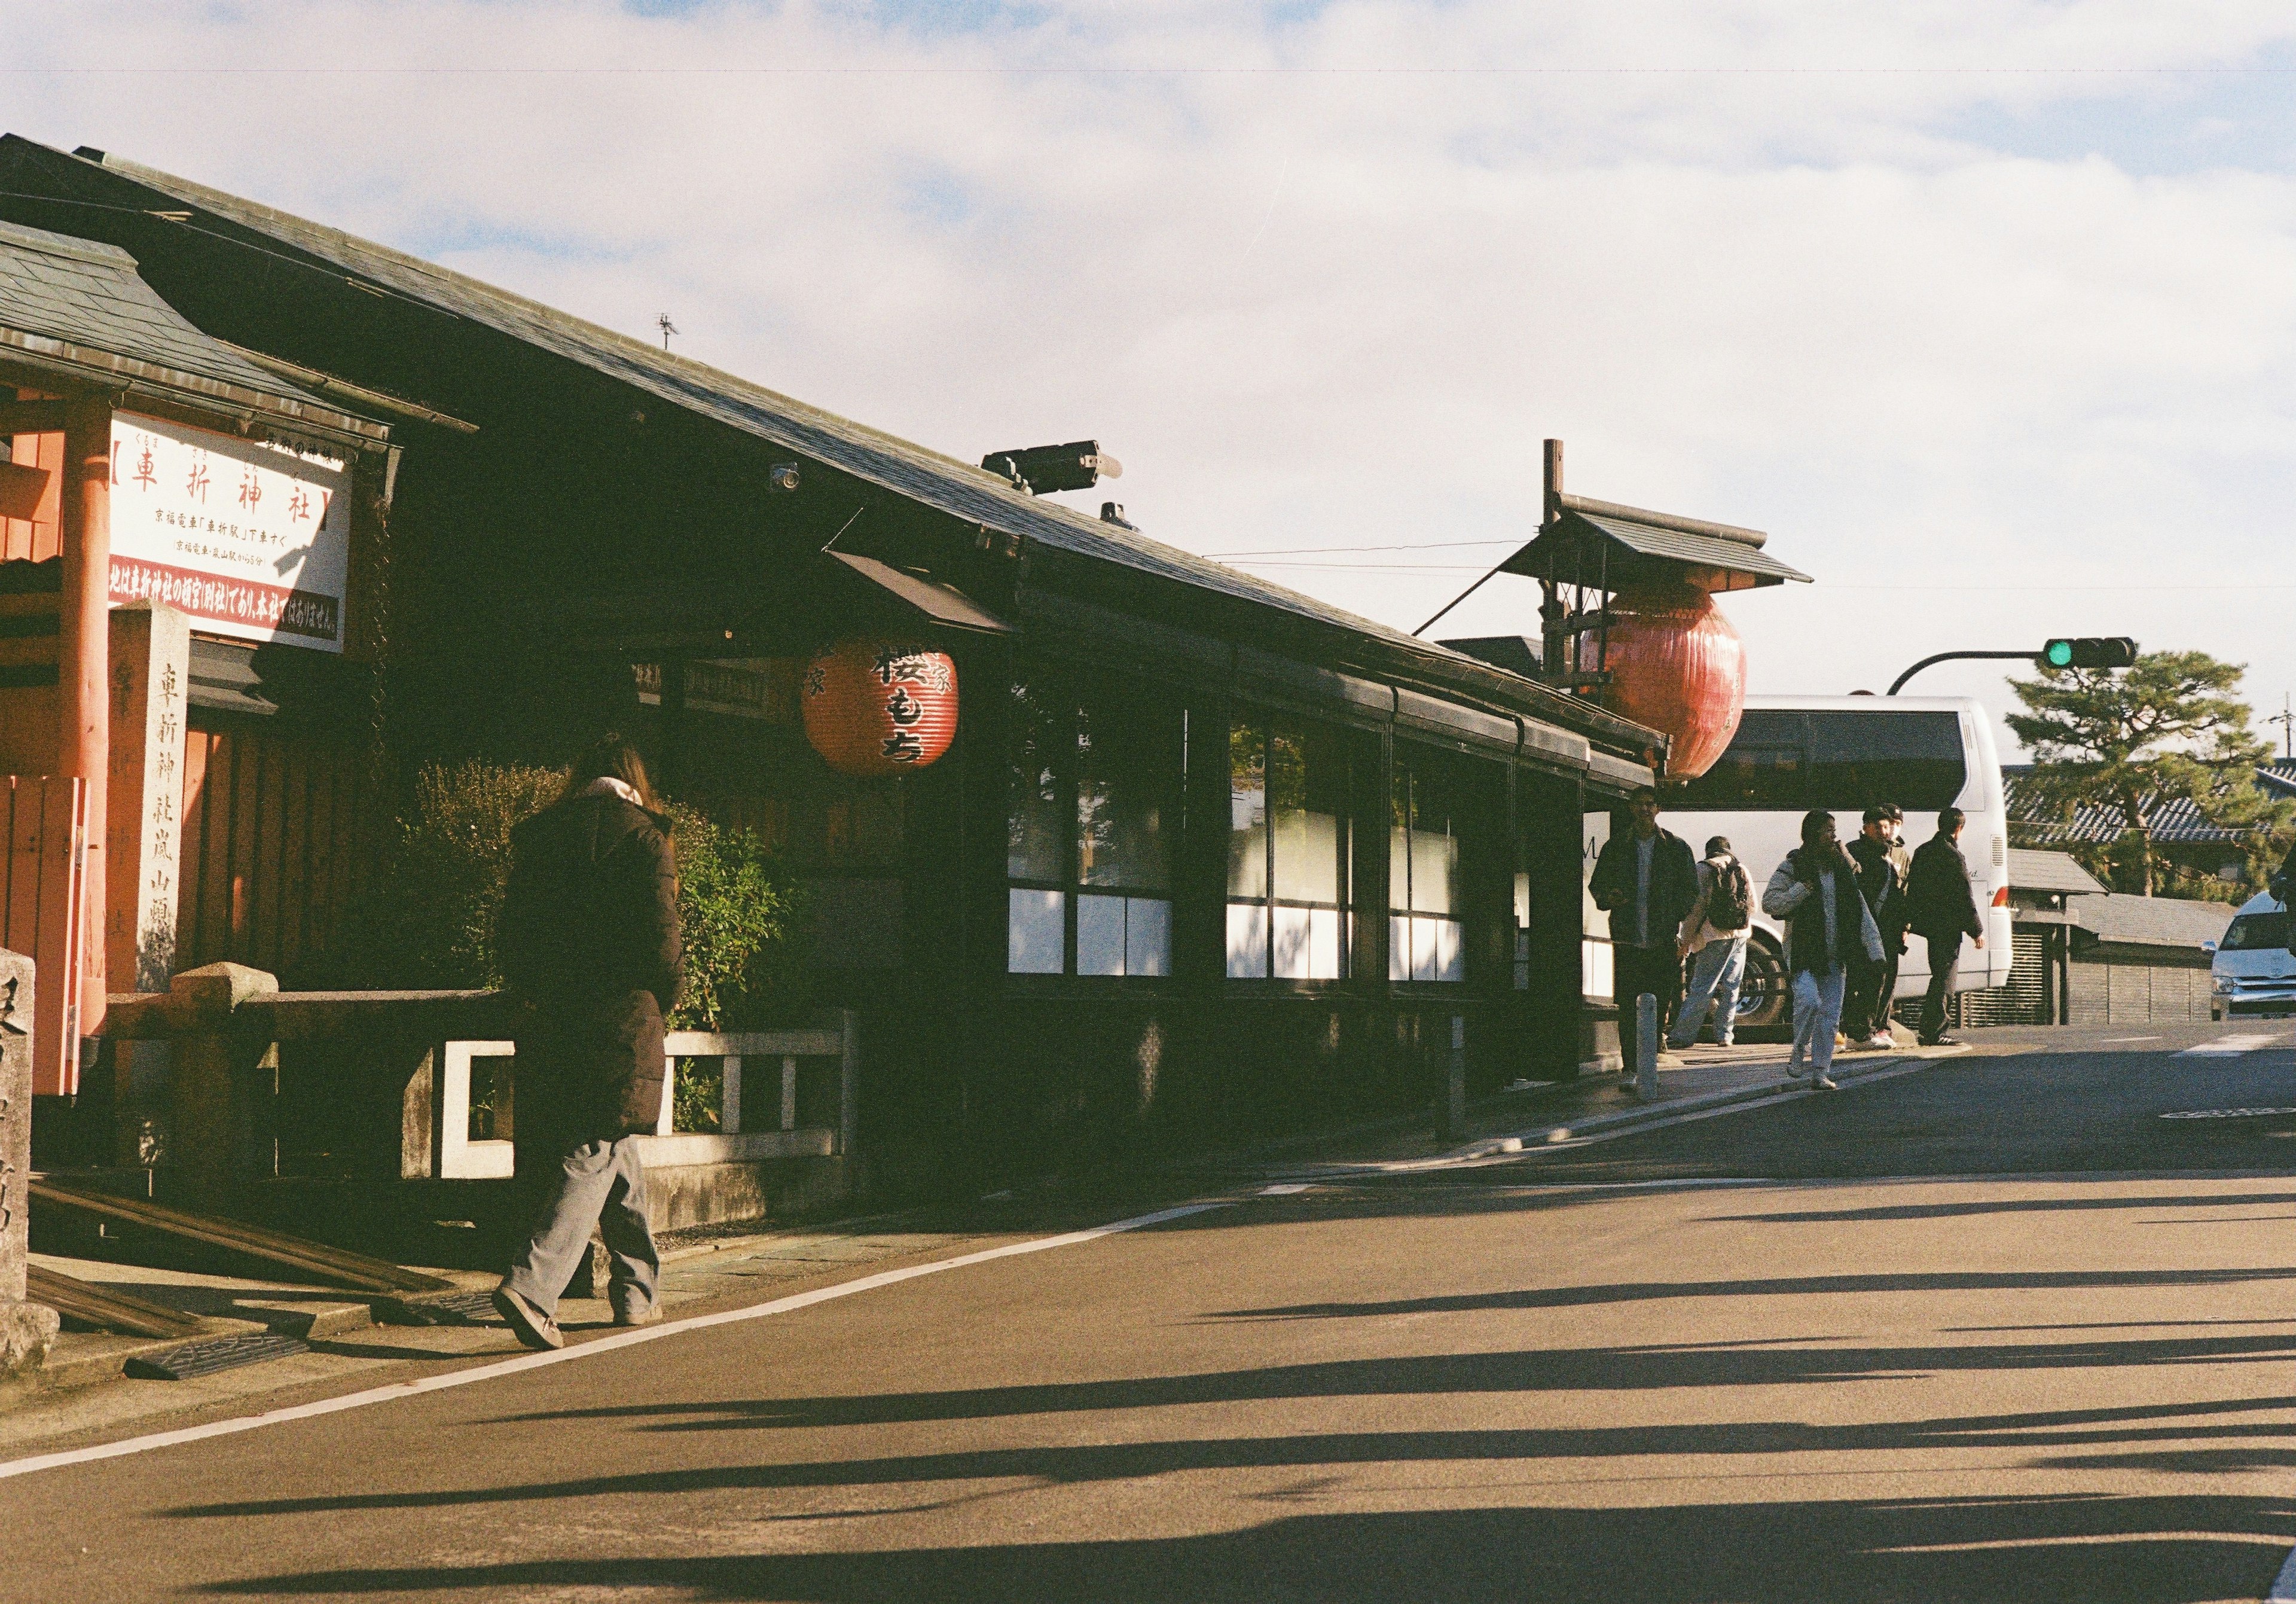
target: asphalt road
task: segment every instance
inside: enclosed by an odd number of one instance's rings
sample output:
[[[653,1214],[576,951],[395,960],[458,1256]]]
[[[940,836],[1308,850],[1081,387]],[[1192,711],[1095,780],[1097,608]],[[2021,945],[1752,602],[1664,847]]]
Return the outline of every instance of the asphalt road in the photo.
[[[331,1415],[0,1480],[6,1599],[399,1598],[1126,1600],[2262,1600],[2296,1542],[2296,1337],[2288,1321],[2296,1269],[2296,1028],[2251,1027],[2255,1050],[2179,1054],[2226,1031],[2049,1032],[2046,1049],[1969,1057],[1862,1088],[1488,1165],[1234,1201],[1162,1225],[966,1266],[808,1307]],[[2183,1120],[2162,1115],[2286,1106],[2289,1112]]]

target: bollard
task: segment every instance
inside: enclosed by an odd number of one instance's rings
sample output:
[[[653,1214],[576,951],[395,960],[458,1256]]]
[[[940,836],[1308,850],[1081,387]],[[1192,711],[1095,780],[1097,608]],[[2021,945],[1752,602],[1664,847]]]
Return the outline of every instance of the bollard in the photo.
[[[26,1301],[29,1238],[28,1193],[32,1074],[31,1027],[33,1017],[35,965],[29,956],[0,950],[0,1382],[16,1378],[41,1368],[60,1331],[56,1311]]]
[[[1465,1022],[1463,1016],[1451,1016],[1451,1043],[1447,1060],[1445,1131],[1446,1139],[1453,1140],[1464,1139],[1466,1134],[1465,1083]]]
[[[1653,1101],[1660,1096],[1656,1060],[1658,1046],[1658,1002],[1653,993],[1643,992],[1636,999],[1637,1023],[1636,1063],[1634,1067],[1637,1097]]]

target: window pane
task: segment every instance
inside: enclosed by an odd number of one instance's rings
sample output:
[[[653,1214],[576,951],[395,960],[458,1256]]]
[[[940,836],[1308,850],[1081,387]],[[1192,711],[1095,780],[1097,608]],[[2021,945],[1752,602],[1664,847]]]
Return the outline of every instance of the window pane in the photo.
[[[1121,896],[1081,894],[1078,902],[1077,974],[1087,975],[1120,975],[1126,972],[1126,900]]]
[[[1389,920],[1390,979],[1392,983],[1411,979],[1411,921],[1407,917],[1391,916]]]
[[[1809,807],[1841,810],[1858,809],[1887,800],[1909,811],[1933,811],[1952,804],[1964,787],[1965,774],[1959,716],[1943,712],[1898,712],[1826,710],[1808,714],[1810,736]]]
[[[1162,975],[1169,974],[1170,902],[1156,899],[1131,898],[1127,900],[1126,973],[1132,975]]]
[[[1321,980],[1341,979],[1343,974],[1342,921],[1348,917],[1337,910],[1318,909],[1310,911],[1308,970],[1308,978]]]
[[[1412,776],[1400,752],[1392,765],[1390,805],[1390,827],[1389,901],[1391,909],[1408,909],[1410,905],[1411,854],[1409,849]],[[1404,974],[1390,976],[1398,979],[1407,976],[1407,958]]]
[[[1435,925],[1434,979],[1442,982],[1457,983],[1464,980],[1464,924],[1456,919],[1422,921]]]
[[[1284,901],[1336,905],[1343,902],[1347,770],[1344,753],[1334,736],[1279,723],[1274,728],[1267,753],[1267,803],[1275,831],[1275,894]]]
[[[1086,708],[1078,724],[1078,874],[1081,884],[1158,890],[1169,887],[1169,841],[1177,824],[1183,766],[1181,715],[1177,708]]]
[[[1008,890],[1008,973],[1061,974],[1065,969],[1065,893],[1014,887]]]
[[[2238,916],[2231,923],[2221,942],[2224,950],[2243,950],[2285,948],[2289,945],[2289,915],[2284,912],[2261,912]]]
[[[1231,794],[1231,827],[1229,837],[1229,896],[1236,898],[1260,898],[1267,893],[1267,757],[1264,736],[1256,725],[1239,723],[1232,726],[1230,745]]]
[[[1458,909],[1459,857],[1454,793],[1447,768],[1430,754],[1414,754],[1407,759],[1398,753],[1396,827],[1390,835],[1390,907],[1446,915]]]
[[[1065,741],[1066,718],[1049,712],[1046,699],[1017,683],[1013,691],[1013,722],[1008,762],[1010,801],[1007,876],[1012,879],[1058,882],[1065,878],[1063,858],[1065,831],[1059,802],[1059,764]]]
[[[1227,975],[1235,978],[1266,978],[1268,973],[1268,910],[1265,902],[1232,902],[1228,905],[1226,925]]]

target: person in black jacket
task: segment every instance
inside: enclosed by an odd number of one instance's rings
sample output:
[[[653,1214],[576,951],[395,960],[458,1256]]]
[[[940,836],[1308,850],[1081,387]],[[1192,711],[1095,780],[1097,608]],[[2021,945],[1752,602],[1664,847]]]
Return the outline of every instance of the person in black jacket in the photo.
[[[1619,1035],[1625,1073],[1636,1073],[1638,1033],[1636,998],[1647,992],[1657,998],[1657,1028],[1662,1032],[1672,1019],[1680,987],[1683,961],[1677,943],[1680,928],[1698,894],[1697,860],[1686,841],[1659,827],[1656,791],[1645,787],[1630,797],[1631,829],[1614,830],[1599,854],[1589,888],[1597,907],[1610,913]]]
[[[1931,975],[1920,1022],[1919,1041],[1925,1046],[1958,1045],[1945,1033],[1945,1000],[1963,936],[1971,936],[1977,950],[1985,948],[1984,926],[1972,892],[1968,867],[1956,844],[1966,819],[1960,809],[1948,807],[1938,814],[1936,835],[1914,853],[1906,888],[1907,925],[1912,932],[1925,938]]]
[[[657,1321],[659,1260],[649,1226],[645,1185],[633,1135],[656,1129],[666,1076],[663,1015],[674,1005],[682,969],[676,868],[668,820],[656,810],[642,759],[629,742],[611,736],[597,742],[575,763],[562,799],[512,830],[512,867],[499,925],[498,945],[508,985],[518,1001],[515,1118],[521,1184],[537,1203],[532,1235],[494,1294],[494,1304],[526,1346],[552,1349],[563,1345],[554,1311],[598,1225],[611,1263],[609,1298],[618,1326]]]
[[[1848,843],[1848,851],[1857,866],[1859,889],[1876,921],[1882,944],[1882,957],[1877,963],[1859,958],[1851,967],[1841,1029],[1853,1047],[1886,1049],[1896,1046],[1890,1032],[1890,1013],[1898,972],[1898,960],[1906,950],[1906,888],[1910,868],[1907,854],[1897,838],[1903,815],[1895,804],[1882,803],[1866,809],[1861,833]]]

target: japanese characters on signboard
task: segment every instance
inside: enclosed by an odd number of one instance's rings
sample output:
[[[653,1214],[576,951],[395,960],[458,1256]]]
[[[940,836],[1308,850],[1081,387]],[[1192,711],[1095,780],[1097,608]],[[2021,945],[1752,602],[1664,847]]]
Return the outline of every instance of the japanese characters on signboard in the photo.
[[[110,592],[113,603],[146,598],[166,602],[189,613],[194,630],[335,652],[342,651],[350,505],[350,475],[346,463],[124,412],[112,418]]]

